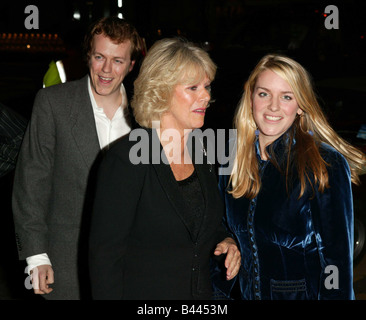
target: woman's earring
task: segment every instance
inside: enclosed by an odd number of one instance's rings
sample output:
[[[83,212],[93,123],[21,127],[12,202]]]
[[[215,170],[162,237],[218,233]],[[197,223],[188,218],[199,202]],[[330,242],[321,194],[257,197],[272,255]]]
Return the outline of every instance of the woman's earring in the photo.
[[[256,129],[255,132],[255,134],[258,138],[259,134],[259,129]]]

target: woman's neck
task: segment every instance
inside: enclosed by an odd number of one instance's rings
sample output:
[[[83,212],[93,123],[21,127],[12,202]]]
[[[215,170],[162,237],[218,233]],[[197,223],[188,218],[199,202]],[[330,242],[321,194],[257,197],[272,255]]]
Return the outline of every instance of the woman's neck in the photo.
[[[191,163],[188,150],[187,149],[187,143],[189,136],[190,130],[185,130],[182,132],[174,128],[167,128],[161,127],[157,129],[158,137],[168,159],[169,163],[182,164],[187,163],[187,161]]]

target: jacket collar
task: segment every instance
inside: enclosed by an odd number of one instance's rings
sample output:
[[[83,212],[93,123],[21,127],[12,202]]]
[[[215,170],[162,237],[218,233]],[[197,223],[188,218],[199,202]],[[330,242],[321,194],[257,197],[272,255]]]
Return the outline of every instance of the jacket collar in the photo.
[[[292,129],[292,127],[291,126],[288,130],[273,142],[265,148],[269,157],[269,159],[271,158],[271,154],[274,154],[278,162],[281,163],[286,157],[288,150],[289,141],[290,137],[290,133]],[[257,155],[258,161],[262,162],[266,160],[261,160],[260,152],[259,139],[257,138],[255,142],[256,153]],[[293,139],[293,145],[297,144],[296,143],[296,141],[294,137]]]
[[[150,152],[150,160],[155,170],[161,185],[166,195],[175,211],[186,227],[190,235],[192,241],[196,243],[197,239],[193,235],[193,231],[189,229],[188,224],[185,220],[185,215],[184,213],[190,210],[184,197],[182,197],[181,191],[172,171],[164,152],[156,131],[155,129],[146,129],[150,139],[150,148],[156,148],[157,144],[159,145],[159,155],[155,152]],[[206,181],[209,181],[209,170],[204,170],[204,165],[194,164],[195,169],[200,183],[205,203],[203,219],[200,230],[198,234],[198,238],[202,236],[205,230],[204,226],[207,221],[207,216],[209,193],[209,189]],[[193,152],[192,160],[194,158],[195,150]]]

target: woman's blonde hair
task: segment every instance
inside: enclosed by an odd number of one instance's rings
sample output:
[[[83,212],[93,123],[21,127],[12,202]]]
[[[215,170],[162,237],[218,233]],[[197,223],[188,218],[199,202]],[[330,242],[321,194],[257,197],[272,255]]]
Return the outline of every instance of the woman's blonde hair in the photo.
[[[169,109],[174,87],[178,84],[194,84],[200,81],[206,76],[213,82],[216,72],[216,66],[209,56],[207,52],[192,43],[180,38],[168,38],[157,41],[149,50],[141,66],[139,74],[134,83],[134,95],[131,101],[131,105],[136,121],[143,127],[152,128],[152,121],[159,121],[162,114]]]
[[[230,179],[231,187],[229,191],[235,198],[244,196],[252,199],[257,195],[261,187],[255,148],[255,136],[256,125],[252,112],[252,96],[258,77],[263,71],[270,70],[274,72],[286,81],[291,87],[299,107],[304,112],[295,119],[293,126],[289,131],[288,147],[286,169],[286,182],[290,171],[290,152],[293,147],[296,151],[294,159],[301,184],[300,197],[304,194],[306,182],[310,184],[314,190],[314,184],[318,185],[318,189],[321,193],[328,185],[328,174],[326,168],[327,164],[320,155],[319,148],[320,143],[324,142],[333,147],[345,157],[350,166],[352,182],[357,184],[359,180],[358,176],[366,162],[364,154],[341,138],[330,126],[318,102],[312,86],[310,75],[301,65],[292,59],[281,55],[266,55],[259,62],[250,75],[244,87],[244,92],[234,118],[234,126],[237,130],[237,145],[236,154]],[[296,142],[296,146],[292,145],[293,137]],[[271,162],[276,160],[271,155]],[[310,178],[310,174],[313,178],[313,183]]]

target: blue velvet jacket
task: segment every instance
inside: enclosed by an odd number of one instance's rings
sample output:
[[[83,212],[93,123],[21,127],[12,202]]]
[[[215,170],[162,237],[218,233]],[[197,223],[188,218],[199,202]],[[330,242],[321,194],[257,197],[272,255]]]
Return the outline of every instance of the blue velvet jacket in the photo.
[[[295,170],[292,176],[292,190],[286,191],[285,176],[269,161],[262,161],[259,155],[259,145],[256,141],[257,153],[262,185],[259,194],[253,200],[243,197],[235,200],[227,191],[230,176],[222,175],[219,179],[219,187],[226,206],[225,223],[239,244],[242,257],[242,263],[238,276],[230,283],[221,278],[217,265],[213,275],[213,285],[216,298],[232,298],[230,294],[235,281],[239,281],[241,298],[247,300],[281,300],[354,299],[353,286],[353,208],[349,166],[344,157],[329,145],[321,144],[320,151],[323,158],[328,164],[329,186],[322,194],[315,188],[308,187],[303,195],[299,200],[300,182]],[[277,160],[281,165],[286,158],[286,139],[284,135],[274,142],[274,152]]]

